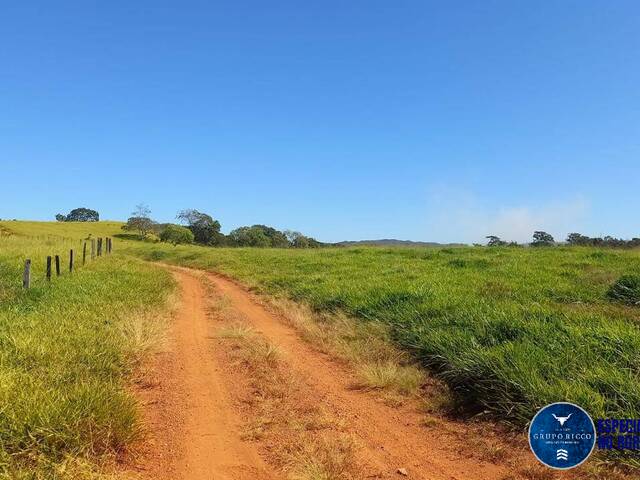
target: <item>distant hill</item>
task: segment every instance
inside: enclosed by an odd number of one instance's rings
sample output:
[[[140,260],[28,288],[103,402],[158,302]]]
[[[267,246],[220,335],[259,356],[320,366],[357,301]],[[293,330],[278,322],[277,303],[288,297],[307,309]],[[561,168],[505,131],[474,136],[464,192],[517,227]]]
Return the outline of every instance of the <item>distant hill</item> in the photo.
[[[380,239],[376,240],[345,241],[335,243],[332,245],[339,246],[387,246],[410,247],[456,247],[465,246],[465,244],[457,243],[446,243],[428,242],[392,239]]]

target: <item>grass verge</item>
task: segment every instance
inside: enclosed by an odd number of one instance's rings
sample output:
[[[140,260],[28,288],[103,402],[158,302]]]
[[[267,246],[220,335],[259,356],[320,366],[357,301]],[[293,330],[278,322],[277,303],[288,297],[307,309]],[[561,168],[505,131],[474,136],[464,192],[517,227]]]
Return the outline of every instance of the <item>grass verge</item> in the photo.
[[[155,312],[162,308],[173,285],[171,277],[162,270],[132,259],[104,257],[83,267],[72,275],[66,274],[50,283],[37,278],[30,290],[23,291],[14,286],[21,256],[66,250],[67,244],[50,238],[47,244],[38,239],[21,238],[19,242],[5,239],[0,240],[0,283],[4,297],[0,307],[0,479],[86,479],[99,474],[139,433],[135,402],[125,389],[126,379],[157,333]]]

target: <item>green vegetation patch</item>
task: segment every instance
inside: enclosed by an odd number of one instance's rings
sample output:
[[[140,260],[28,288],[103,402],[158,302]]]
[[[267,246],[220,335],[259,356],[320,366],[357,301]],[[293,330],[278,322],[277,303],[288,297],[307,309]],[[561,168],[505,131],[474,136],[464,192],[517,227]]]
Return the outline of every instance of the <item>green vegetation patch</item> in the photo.
[[[640,305],[640,275],[624,275],[612,285],[608,292],[608,296],[612,299],[631,305]]]
[[[42,254],[66,251],[69,244],[61,241],[32,239],[15,236],[0,240],[0,336],[0,478],[88,478],[89,472],[77,473],[78,465],[89,464],[108,458],[125,448],[138,431],[134,401],[124,388],[124,379],[140,352],[148,332],[149,315],[164,304],[174,282],[165,271],[132,259],[103,257],[80,268],[72,276],[67,273],[48,284],[44,279]],[[34,256],[33,287],[26,292],[19,288],[23,257]]]

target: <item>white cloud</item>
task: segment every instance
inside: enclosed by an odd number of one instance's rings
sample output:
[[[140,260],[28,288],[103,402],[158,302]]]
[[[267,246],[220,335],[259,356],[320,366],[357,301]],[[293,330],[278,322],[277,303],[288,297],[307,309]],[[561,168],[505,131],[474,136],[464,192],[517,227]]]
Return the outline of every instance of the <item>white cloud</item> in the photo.
[[[430,237],[437,237],[446,241],[452,241],[484,243],[486,235],[496,235],[505,240],[523,243],[530,241],[535,230],[543,230],[552,234],[558,242],[564,240],[568,232],[581,231],[589,210],[588,204],[582,196],[576,196],[568,199],[548,201],[538,205],[514,205],[491,208],[471,192],[439,187],[433,194],[430,202],[433,213],[428,223]]]

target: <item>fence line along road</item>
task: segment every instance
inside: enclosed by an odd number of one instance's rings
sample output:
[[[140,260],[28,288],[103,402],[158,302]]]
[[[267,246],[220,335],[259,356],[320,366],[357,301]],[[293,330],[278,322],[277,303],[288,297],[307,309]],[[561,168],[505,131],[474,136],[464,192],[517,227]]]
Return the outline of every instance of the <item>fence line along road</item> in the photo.
[[[97,250],[96,248],[96,239],[90,239],[91,252],[90,255],[91,260],[95,260],[96,252],[98,257],[102,256],[104,243],[104,252],[106,256],[112,253],[113,240],[109,237],[97,238]],[[23,289],[29,289],[31,286],[32,270],[32,262],[30,258],[26,258],[22,278]],[[48,282],[51,282],[52,272],[52,256],[46,256],[46,264],[45,277]],[[74,250],[70,248],[69,253],[69,274],[73,273],[77,268],[75,261]],[[56,254],[53,258],[55,262],[56,277],[61,276],[60,261],[60,256]],[[82,251],[82,265],[86,265],[87,255],[87,240],[84,240]]]

